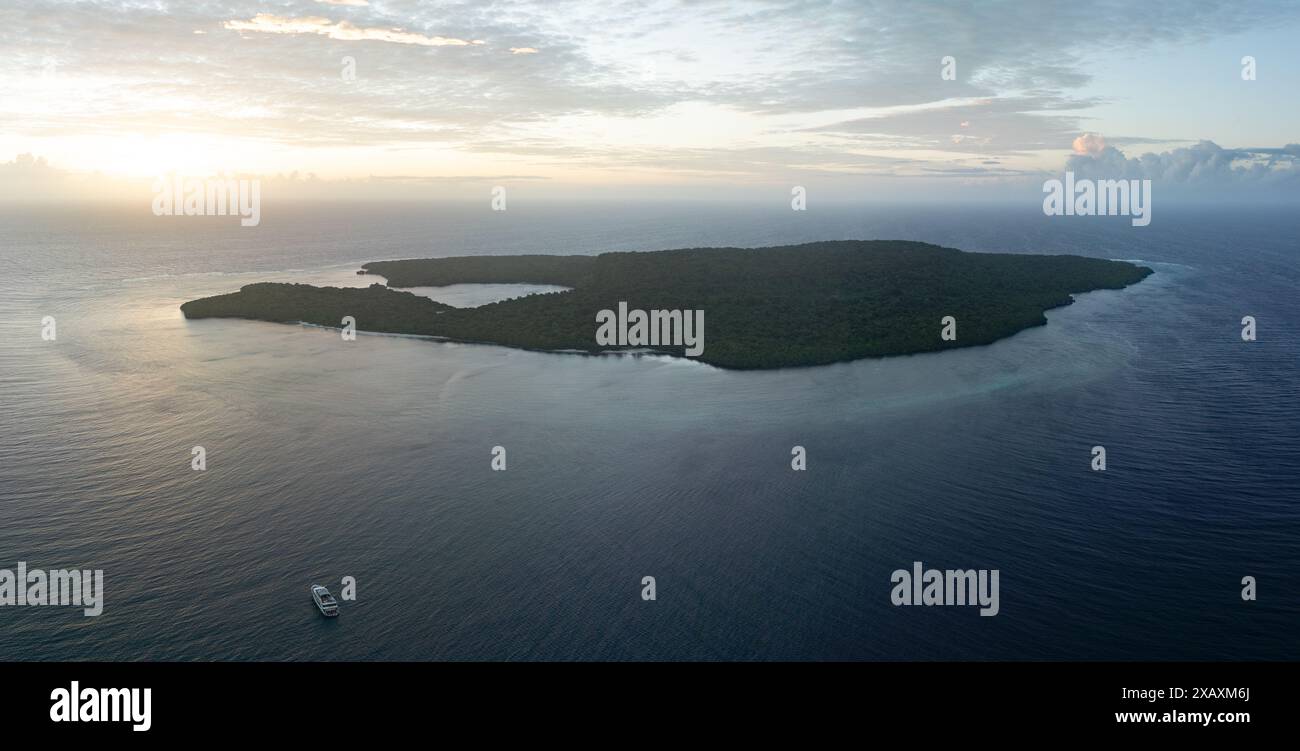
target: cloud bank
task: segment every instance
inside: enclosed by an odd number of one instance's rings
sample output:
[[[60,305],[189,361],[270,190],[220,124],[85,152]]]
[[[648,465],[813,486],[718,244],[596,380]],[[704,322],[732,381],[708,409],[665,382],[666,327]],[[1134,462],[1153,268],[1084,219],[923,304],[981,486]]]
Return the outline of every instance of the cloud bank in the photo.
[[[1211,141],[1202,141],[1192,146],[1160,153],[1150,152],[1131,158],[1115,147],[1105,146],[1094,153],[1078,154],[1067,159],[1066,169],[1075,172],[1076,176],[1097,179],[1150,179],[1159,186],[1220,189],[1225,191],[1282,189],[1293,190],[1300,186],[1300,144],[1292,144],[1279,148],[1224,148]]]

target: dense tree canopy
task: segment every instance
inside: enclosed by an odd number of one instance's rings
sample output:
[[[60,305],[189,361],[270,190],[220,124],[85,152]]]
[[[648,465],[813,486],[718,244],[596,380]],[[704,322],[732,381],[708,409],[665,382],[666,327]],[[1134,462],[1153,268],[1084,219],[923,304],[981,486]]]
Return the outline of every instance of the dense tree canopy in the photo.
[[[576,256],[496,256],[377,262],[364,265],[367,272],[382,275],[394,286],[437,286],[456,283],[544,283],[573,287],[568,291],[527,296],[473,308],[455,308],[377,284],[365,289],[322,288],[290,284],[252,284],[235,293],[188,302],[181,307],[188,318],[236,317],[338,326],[344,315],[354,316],[360,330],[427,335],[534,349],[607,350],[595,342],[596,313],[625,301],[630,308],[705,310],[705,348],[698,360],[723,367],[762,368],[808,365],[985,344],[1046,322],[1044,310],[1070,303],[1072,293],[1124,287],[1141,280],[1152,271],[1130,263],[1070,256],[968,253],[923,243],[895,241],[840,241],[755,249],[715,248]],[[956,341],[942,341],[940,319],[951,315],[959,322]],[[656,349],[681,355],[681,346]]]

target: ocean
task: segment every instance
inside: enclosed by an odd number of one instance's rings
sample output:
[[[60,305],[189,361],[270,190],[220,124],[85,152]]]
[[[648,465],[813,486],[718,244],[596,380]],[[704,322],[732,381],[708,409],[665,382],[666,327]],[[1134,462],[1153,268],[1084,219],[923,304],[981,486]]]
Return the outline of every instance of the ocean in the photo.
[[[523,204],[495,213],[485,205],[264,205],[261,226],[243,229],[235,218],[153,217],[146,206],[0,209],[0,567],[103,569],[104,614],[85,618],[80,608],[0,606],[0,660],[1293,659],[1300,657],[1300,214],[1291,209],[1158,207],[1150,227],[1133,228],[1126,217],[1045,217],[1037,206],[785,206],[709,204]],[[812,368],[740,373],[658,356],[582,356],[364,334],[347,343],[332,329],[232,320],[186,321],[178,305],[260,280],[362,285],[376,280],[353,273],[363,261],[493,253],[575,253],[713,246],[757,246],[840,239],[914,239],[974,251],[1061,253],[1141,261],[1156,273],[1128,290],[1090,292],[1047,314],[1048,323],[989,346]],[[940,569],[998,569],[1001,612],[982,618],[975,607],[893,606],[891,573],[919,562]],[[475,305],[537,288],[466,285],[419,291],[454,305]],[[344,576],[356,579],[356,595],[329,621],[313,608],[307,586],[320,582],[339,595]],[[1090,470],[1092,446],[1106,446],[1107,471]],[[1258,341],[1241,341],[1241,318],[1256,317]],[[791,471],[791,448],[806,447],[807,471]],[[491,470],[493,446],[507,449],[507,471]],[[204,446],[207,469],[191,470],[191,447]],[[55,317],[57,340],[42,340],[42,317]],[[1245,576],[1257,579],[1257,600],[1242,600]],[[645,576],[655,577],[656,600],[641,599]]]

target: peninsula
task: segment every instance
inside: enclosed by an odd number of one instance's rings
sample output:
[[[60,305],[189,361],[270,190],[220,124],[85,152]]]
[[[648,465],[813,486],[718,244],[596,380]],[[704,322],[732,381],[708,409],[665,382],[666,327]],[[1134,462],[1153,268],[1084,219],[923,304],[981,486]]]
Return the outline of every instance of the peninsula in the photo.
[[[597,314],[625,302],[633,308],[705,310],[708,324],[707,343],[697,360],[724,368],[751,369],[805,366],[986,344],[1046,322],[1044,311],[1070,303],[1074,293],[1127,287],[1152,273],[1151,269],[1126,262],[1061,255],[971,253],[924,243],[901,241],[839,241],[759,248],[703,248],[642,252],[614,252],[593,256],[485,256],[370,262],[362,270],[388,280],[363,289],[272,283],[249,284],[236,292],[187,302],[180,307],[187,318],[237,318],[338,326],[344,316],[354,316],[358,330],[430,336],[538,350],[573,350],[596,353],[618,348],[597,343]],[[566,286],[569,290],[521,297],[472,308],[457,308],[390,287],[440,286],[465,283],[528,283]],[[955,340],[940,338],[941,320],[950,315],[957,323]],[[683,355],[683,346],[656,346],[664,354]]]

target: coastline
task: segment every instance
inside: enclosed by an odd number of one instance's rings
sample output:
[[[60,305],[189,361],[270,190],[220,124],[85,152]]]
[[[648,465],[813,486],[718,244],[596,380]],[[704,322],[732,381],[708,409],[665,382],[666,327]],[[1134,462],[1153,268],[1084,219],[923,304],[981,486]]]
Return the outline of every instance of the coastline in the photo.
[[[357,331],[564,354],[645,354],[684,358],[681,340],[669,346],[631,340],[617,347],[593,337],[598,312],[621,300],[650,310],[709,310],[710,338],[696,362],[736,370],[805,367],[986,345],[1047,323],[1045,312],[1074,303],[1074,295],[1101,289],[1122,289],[1144,280],[1154,270],[1128,262],[1068,256],[970,253],[923,243],[884,241],[840,241],[753,249],[705,248],[580,256],[479,256],[378,263],[397,266],[403,283],[421,287],[461,285],[548,284],[568,287],[461,309],[384,284],[344,288],[268,283],[245,285],[238,292],[190,301],[180,306],[187,319],[227,317],[340,328],[335,322],[351,316]],[[939,323],[950,319],[961,322],[960,333],[941,334]],[[368,262],[359,276],[393,280]]]

